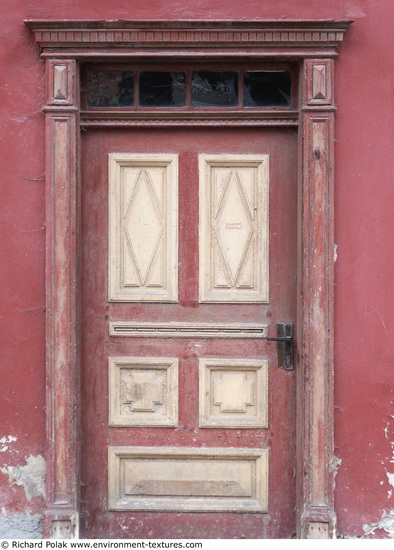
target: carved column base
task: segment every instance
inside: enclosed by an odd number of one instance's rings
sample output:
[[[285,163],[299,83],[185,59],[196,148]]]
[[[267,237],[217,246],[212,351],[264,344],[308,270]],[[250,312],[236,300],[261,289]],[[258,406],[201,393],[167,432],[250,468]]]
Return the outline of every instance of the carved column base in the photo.
[[[335,538],[336,528],[336,515],[334,511],[324,507],[311,507],[308,511],[303,513],[301,519],[301,534],[300,538],[307,539],[330,539]]]
[[[43,529],[44,538],[59,539],[75,539],[79,538],[79,515],[78,511],[74,510],[59,508],[55,508],[48,510],[44,513],[44,522]]]

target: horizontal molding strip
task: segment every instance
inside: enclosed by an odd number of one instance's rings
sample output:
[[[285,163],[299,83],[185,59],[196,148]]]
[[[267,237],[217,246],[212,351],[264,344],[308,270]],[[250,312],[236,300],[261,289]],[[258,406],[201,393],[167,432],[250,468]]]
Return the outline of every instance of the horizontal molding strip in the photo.
[[[132,127],[141,126],[145,127],[158,126],[229,126],[267,126],[294,127],[298,126],[298,112],[272,112],[248,113],[244,111],[235,113],[185,113],[178,111],[175,113],[162,112],[158,113],[149,113],[97,111],[83,111],[81,114],[81,127]]]
[[[295,59],[336,57],[346,29],[350,26],[351,20],[324,20],[306,21],[294,20],[266,21],[262,20],[244,21],[94,21],[90,20],[80,21],[52,21],[28,20],[24,23],[33,31],[35,38],[41,49],[41,57],[63,59],[95,60],[148,59],[211,59],[230,58],[270,59]]]
[[[118,322],[109,322],[109,335],[113,337],[176,338],[230,338],[253,339],[264,338],[268,335],[267,325],[243,323],[241,324],[207,323],[170,322],[168,323],[120,321]]]
[[[347,20],[337,21],[328,20],[308,21],[195,21],[78,21],[49,21],[29,20],[24,22],[35,32],[35,38],[42,48],[64,47],[85,48],[94,44],[102,47],[115,46],[141,46],[145,48],[155,48],[162,45],[172,48],[199,46],[208,49],[223,45],[227,47],[259,47],[266,45],[280,48],[292,44],[297,46],[316,45],[335,48],[343,39],[344,32],[351,22]]]

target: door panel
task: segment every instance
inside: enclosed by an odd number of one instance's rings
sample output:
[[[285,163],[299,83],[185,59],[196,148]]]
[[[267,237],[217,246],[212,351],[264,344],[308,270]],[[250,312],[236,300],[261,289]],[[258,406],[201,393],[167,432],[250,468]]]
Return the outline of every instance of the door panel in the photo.
[[[200,214],[199,225],[200,229],[199,250],[200,256],[199,273],[200,286],[199,293],[201,302],[268,302],[268,226],[269,156],[233,155],[199,155],[199,210]]]
[[[109,301],[176,302],[178,296],[178,155],[120,154],[110,154],[108,158],[109,168],[109,246]]]
[[[267,512],[267,500],[268,450],[208,448],[156,447],[109,447],[109,510],[145,511],[147,510],[183,512]]]
[[[132,129],[90,130],[82,136],[82,410],[82,536],[132,538],[261,538],[290,537],[295,531],[295,430],[294,373],[277,368],[276,344],[262,340],[268,334],[274,337],[276,322],[295,322],[296,151],[297,135],[292,131],[283,129],[211,129]]]

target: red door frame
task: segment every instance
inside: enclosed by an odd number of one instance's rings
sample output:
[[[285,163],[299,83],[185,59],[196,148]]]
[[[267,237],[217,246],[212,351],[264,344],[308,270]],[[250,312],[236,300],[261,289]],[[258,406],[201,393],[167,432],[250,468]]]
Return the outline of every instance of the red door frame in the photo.
[[[297,537],[302,538],[330,538],[335,536],[336,517],[334,508],[333,449],[333,281],[334,255],[333,212],[334,158],[334,59],[350,21],[266,21],[166,22],[28,21],[47,66],[46,136],[47,364],[47,503],[44,521],[44,536],[78,537],[79,511],[79,256],[79,196],[80,126],[192,125],[257,126],[299,126],[298,225],[297,263],[298,267],[297,328],[296,335],[297,395]],[[115,59],[127,61],[146,59],[146,61],[194,59],[211,61],[247,59],[268,62],[295,60],[300,66],[300,98],[298,111],[243,114],[177,114],[171,117],[165,113],[136,117],[106,112],[99,118],[79,110],[79,62]]]

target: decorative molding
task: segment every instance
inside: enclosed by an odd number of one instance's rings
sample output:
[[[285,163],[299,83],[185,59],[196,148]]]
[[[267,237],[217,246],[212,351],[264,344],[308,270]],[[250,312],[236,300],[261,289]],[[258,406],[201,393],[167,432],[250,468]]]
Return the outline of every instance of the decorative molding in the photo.
[[[113,427],[139,426],[162,427],[169,426],[175,428],[178,424],[178,359],[174,358],[130,357],[109,357],[109,425]]]
[[[269,174],[269,155],[199,155],[200,224],[199,229],[200,277],[199,298],[201,302],[269,302],[268,251],[269,242],[268,227]]]
[[[200,382],[199,401],[199,426],[205,428],[268,428],[268,360],[201,358],[199,362],[199,378]]]
[[[254,111],[224,112],[212,112],[181,111],[171,112],[167,111],[155,112],[121,111],[92,111],[81,111],[81,127],[93,127],[175,127],[180,126],[185,127],[215,126],[246,127],[298,127],[299,112],[289,111],[264,111],[258,112]]]
[[[308,106],[328,106],[333,105],[333,72],[332,61],[323,59],[317,60],[305,60],[305,83],[306,81],[304,104]]]
[[[114,337],[155,338],[236,338],[248,339],[251,338],[255,339],[267,337],[267,325],[244,323],[238,323],[230,324],[222,323],[170,322],[166,323],[148,322],[119,321],[109,323],[109,336]]]
[[[268,512],[268,449],[185,448],[179,447],[108,447],[109,473],[108,479],[109,493],[109,510],[120,511],[205,512],[213,512],[264,513]]]
[[[68,99],[68,80],[67,76],[68,68],[66,65],[54,65],[54,89],[53,98],[56,100],[64,100]]]
[[[352,21],[187,21],[126,22],[122,21],[34,21],[30,20],[25,22],[34,32],[36,42],[44,49],[44,55],[54,55],[48,49],[64,50],[68,48],[74,48],[73,56],[82,55],[88,49],[94,48],[105,52],[111,49],[130,48],[129,56],[141,51],[185,50],[192,53],[213,50],[237,50],[236,55],[241,51],[247,55],[252,49],[256,54],[265,48],[272,50],[300,50],[312,47],[316,49],[313,54],[316,58],[318,49],[322,50],[322,56],[328,51],[330,55],[335,55],[338,46],[343,39],[344,32]]]
[[[178,156],[166,154],[117,154],[109,154],[109,272],[108,295],[109,301],[136,302],[176,302],[178,298]]]
[[[48,88],[47,103],[48,106],[67,106],[74,107],[74,109],[79,102],[79,98],[77,98],[76,81],[76,62],[73,60],[67,60],[49,59],[47,68],[49,84]]]

